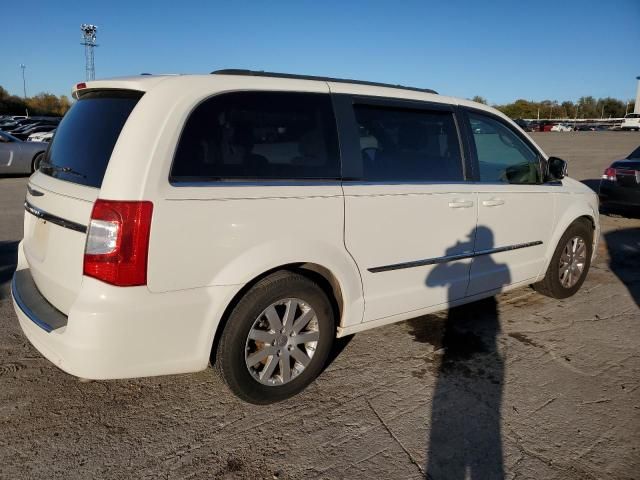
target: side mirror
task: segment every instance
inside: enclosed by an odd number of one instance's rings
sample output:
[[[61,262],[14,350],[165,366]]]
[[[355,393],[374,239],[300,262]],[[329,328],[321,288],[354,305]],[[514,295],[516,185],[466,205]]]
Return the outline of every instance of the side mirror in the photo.
[[[555,180],[561,180],[567,175],[568,165],[566,161],[557,157],[550,157],[547,161],[547,179],[552,181]]]

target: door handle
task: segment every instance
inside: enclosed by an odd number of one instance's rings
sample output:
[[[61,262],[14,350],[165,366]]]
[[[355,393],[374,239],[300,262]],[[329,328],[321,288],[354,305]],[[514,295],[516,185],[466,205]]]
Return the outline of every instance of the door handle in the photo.
[[[504,200],[497,198],[493,198],[488,200],[484,200],[482,203],[483,206],[491,207],[503,205],[505,202]]]
[[[451,208],[468,208],[473,206],[474,202],[473,201],[463,200],[455,200],[450,202],[449,201],[448,206]]]

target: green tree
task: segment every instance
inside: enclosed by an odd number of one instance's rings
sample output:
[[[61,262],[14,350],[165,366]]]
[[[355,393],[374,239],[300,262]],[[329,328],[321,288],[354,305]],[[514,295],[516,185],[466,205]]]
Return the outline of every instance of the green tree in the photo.
[[[23,99],[14,95],[10,95],[7,90],[0,86],[0,115],[8,114],[11,115],[24,115],[26,111],[26,105]]]
[[[480,103],[486,105],[488,104],[487,100],[484,97],[477,95],[470,99],[474,102]]]
[[[28,110],[29,115],[62,116],[67,112],[71,105],[69,98],[63,95],[59,97],[49,93],[40,93],[32,97],[28,97],[26,100],[20,97],[14,95],[10,95],[7,90],[0,86],[0,115],[25,115]]]

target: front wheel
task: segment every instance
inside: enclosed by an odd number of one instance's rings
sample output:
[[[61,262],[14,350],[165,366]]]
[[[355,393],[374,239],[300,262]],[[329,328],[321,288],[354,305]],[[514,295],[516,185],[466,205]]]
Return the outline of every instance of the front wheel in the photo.
[[[320,374],[328,358],[335,335],[335,320],[332,305],[321,287],[309,278],[293,272],[280,271],[261,280],[242,297],[231,313],[222,334],[216,353],[216,367],[229,387],[240,398],[253,404],[269,404],[289,398],[300,392]]]
[[[534,285],[535,289],[544,295],[559,299],[567,298],[575,294],[583,283],[590,267],[593,244],[593,230],[587,220],[579,220],[571,225],[562,236],[557,246],[548,268],[544,279]]]

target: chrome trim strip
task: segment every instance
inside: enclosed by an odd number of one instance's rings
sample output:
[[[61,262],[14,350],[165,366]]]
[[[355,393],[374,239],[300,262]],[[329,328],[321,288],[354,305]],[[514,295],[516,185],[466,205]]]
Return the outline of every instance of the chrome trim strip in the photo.
[[[401,263],[377,267],[369,268],[368,271],[372,273],[376,273],[423,266],[443,263],[497,253],[524,248],[535,246],[544,244],[542,241],[534,241],[525,243],[490,249],[482,250],[476,252],[464,253],[408,262]]]
[[[30,213],[36,217],[41,219],[69,229],[83,233],[86,233],[87,227],[84,225],[68,220],[62,218],[48,213],[34,206],[27,201],[25,201],[24,206],[26,211]]]

